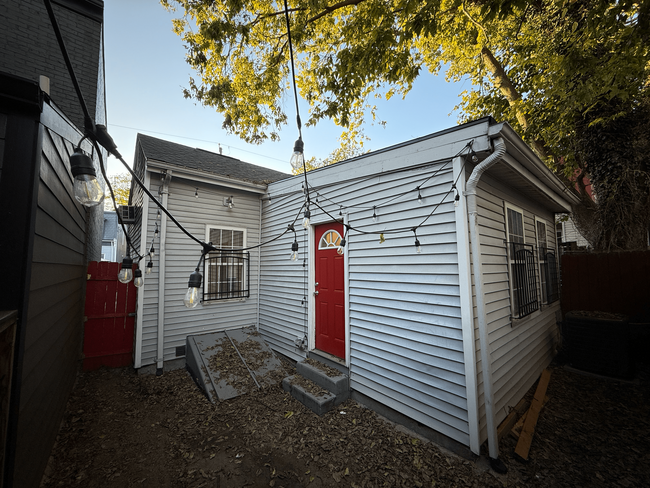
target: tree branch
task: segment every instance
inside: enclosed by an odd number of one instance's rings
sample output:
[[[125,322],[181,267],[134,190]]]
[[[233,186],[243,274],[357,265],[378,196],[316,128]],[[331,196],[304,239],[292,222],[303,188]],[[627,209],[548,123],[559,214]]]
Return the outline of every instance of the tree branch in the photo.
[[[522,128],[527,132],[529,125],[525,114],[521,108],[521,96],[509,78],[502,66],[487,47],[483,47],[481,51],[482,58],[486,66],[494,78],[494,84],[505,97],[512,108],[514,108],[517,119]],[[532,147],[538,154],[541,159],[545,160],[549,155],[545,148],[544,142],[540,140],[530,141]]]
[[[367,0],[344,0],[329,7],[325,7],[323,11],[315,16],[309,19],[305,23],[305,25],[314,22],[319,19],[330,13],[342,8],[353,5],[357,5]]]

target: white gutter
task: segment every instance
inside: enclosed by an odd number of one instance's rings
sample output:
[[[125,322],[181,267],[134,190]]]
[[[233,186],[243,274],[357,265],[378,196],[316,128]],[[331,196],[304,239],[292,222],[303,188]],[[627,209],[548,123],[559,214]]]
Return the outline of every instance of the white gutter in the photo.
[[[499,452],[497,431],[495,423],[491,355],[489,348],[485,301],[483,291],[483,276],[481,272],[481,258],[479,240],[479,230],[476,191],[479,179],[486,170],[502,159],[506,152],[505,141],[500,137],[494,141],[494,152],[483,161],[475,167],[467,182],[465,194],[468,208],[472,261],[472,271],[474,276],[477,313],[482,369],[488,445],[492,466],[496,469],[494,463],[498,460]]]
[[[161,211],[160,248],[158,286],[158,328],[157,332],[156,375],[162,375],[164,362],[164,334],[165,300],[166,240],[167,215]],[[162,196],[162,205],[166,210],[168,206],[169,183],[171,179],[171,171],[167,171],[162,183],[160,192]]]

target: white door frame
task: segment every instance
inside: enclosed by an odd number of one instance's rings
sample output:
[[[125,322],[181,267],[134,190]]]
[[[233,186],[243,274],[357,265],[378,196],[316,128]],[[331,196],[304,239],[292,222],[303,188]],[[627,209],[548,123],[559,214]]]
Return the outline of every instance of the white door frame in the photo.
[[[309,234],[308,270],[308,350],[311,351],[315,350],[315,302],[314,298],[315,286],[315,257],[317,244],[315,241],[315,226],[328,223],[333,221],[326,215],[311,220],[310,226],[308,230]],[[348,236],[344,256],[344,309],[345,323],[345,363],[346,367],[350,368],[350,319],[349,310],[350,304],[349,295],[350,291],[349,270],[349,234]],[[343,224],[345,234],[345,226],[349,221],[349,214],[345,211]]]

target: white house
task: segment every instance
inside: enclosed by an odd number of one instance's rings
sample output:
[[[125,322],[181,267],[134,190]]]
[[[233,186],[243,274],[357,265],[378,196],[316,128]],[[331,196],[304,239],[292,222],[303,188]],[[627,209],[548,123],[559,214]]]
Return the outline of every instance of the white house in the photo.
[[[310,219],[305,229],[302,225],[306,199],[304,175],[289,177],[276,173],[263,178],[227,175],[214,168],[209,177],[192,169],[188,158],[171,165],[160,140],[156,157],[147,157],[147,138],[139,135],[136,163],[151,189],[161,188],[162,203],[192,232],[214,242],[213,228],[225,232],[233,247],[264,243],[260,250],[251,250],[248,264],[237,265],[250,274],[234,273],[236,285],[219,283],[213,278],[204,279],[204,302],[198,309],[186,310],[182,303],[189,274],[196,265],[201,249],[162,219],[159,266],[147,279],[139,300],[135,368],[182,358],[187,334],[254,325],[275,351],[297,360],[309,355],[338,363],[349,372],[352,398],[420,428],[441,444],[478,453],[480,444],[488,438],[491,457],[497,458],[496,426],[529,389],[553,358],[559,309],[554,214],[568,212],[575,198],[509,127],[488,117],[307,173]],[[144,210],[140,225],[148,231],[141,238],[144,250],[151,238],[156,211],[146,198],[132,201]],[[228,265],[218,263],[204,266],[203,275],[209,278],[210,272]],[[293,242],[298,242],[298,260],[291,260]],[[231,210],[225,202],[232,195],[235,206]],[[247,296],[232,295],[245,287]],[[226,292],[221,296],[214,293],[221,286]],[[337,252],[344,237],[344,253]]]

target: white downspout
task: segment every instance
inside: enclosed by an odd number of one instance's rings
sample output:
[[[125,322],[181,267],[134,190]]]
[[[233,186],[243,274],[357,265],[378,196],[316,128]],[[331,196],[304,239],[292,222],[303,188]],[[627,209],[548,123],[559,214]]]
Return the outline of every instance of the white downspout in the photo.
[[[475,167],[467,182],[465,192],[468,210],[472,261],[472,274],[474,275],[480,350],[481,356],[488,446],[493,468],[498,471],[494,464],[498,461],[499,452],[497,431],[495,423],[491,356],[489,347],[484,295],[483,290],[483,277],[481,271],[481,256],[479,247],[479,230],[476,191],[479,179],[486,170],[500,160],[506,152],[506,147],[503,138],[497,138],[494,143],[494,152],[483,161]]]
[[[258,254],[257,279],[257,297],[256,320],[256,331],[259,332],[260,324],[260,301],[261,295],[260,291],[261,287],[261,255],[262,249],[260,246],[257,250]],[[261,244],[263,239],[262,232],[263,199],[260,195],[259,202],[259,211],[258,244]]]
[[[165,213],[161,211],[160,248],[158,286],[158,327],[157,332],[156,375],[162,375],[164,363],[164,334],[165,312],[165,295],[166,247],[166,235],[167,217]],[[169,183],[171,179],[171,171],[168,170],[161,184],[161,188],[160,193],[162,197],[162,205],[166,210],[168,207]]]

